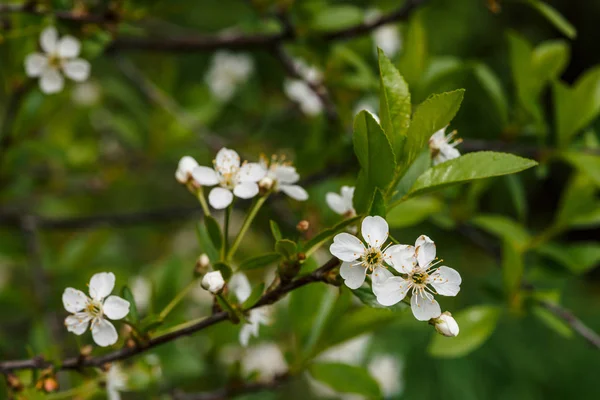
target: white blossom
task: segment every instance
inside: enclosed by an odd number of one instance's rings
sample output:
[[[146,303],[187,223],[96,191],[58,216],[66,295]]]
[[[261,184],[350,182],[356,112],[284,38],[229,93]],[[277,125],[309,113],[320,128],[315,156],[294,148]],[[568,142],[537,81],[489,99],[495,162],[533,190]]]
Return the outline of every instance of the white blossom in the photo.
[[[289,162],[285,162],[283,157],[279,158],[274,155],[269,162],[266,157],[262,156],[260,162],[260,164],[266,172],[266,176],[259,182],[260,187],[277,192],[281,191],[296,200],[300,201],[304,201],[308,199],[308,194],[305,189],[296,184],[299,180],[299,175],[297,172],[295,167]]]
[[[297,103],[304,114],[310,117],[318,115],[323,111],[323,104],[320,98],[315,92],[305,81],[298,79],[286,79],[284,83],[284,90],[287,96],[293,101]]]
[[[401,392],[403,388],[401,376],[403,365],[398,358],[390,355],[378,355],[371,360],[368,365],[368,370],[370,374],[378,383],[385,398],[390,398],[396,396]]]
[[[239,85],[245,82],[253,70],[254,66],[252,58],[245,54],[237,54],[226,51],[218,51],[213,56],[210,67],[205,77],[205,80],[209,87],[212,94],[219,100],[225,102],[231,99]]]
[[[330,192],[326,194],[326,201],[328,205],[335,213],[346,216],[352,216],[357,215],[353,206],[353,197],[355,188],[347,186],[342,186],[340,194]]]
[[[189,156],[185,156],[180,159],[175,175],[177,181],[183,184],[186,184],[192,178],[192,174],[195,168],[199,166],[197,162],[193,157]]]
[[[131,290],[138,310],[142,313],[147,309],[150,303],[152,292],[152,285],[149,279],[141,275],[132,278],[129,283],[130,283]]]
[[[448,296],[454,296],[460,291],[461,278],[459,273],[455,270],[446,266],[436,267],[441,261],[434,262],[436,258],[436,245],[428,236],[422,235],[416,241],[415,246],[401,245],[401,250],[395,252],[392,256],[392,266],[403,276],[393,276],[391,272],[386,270],[387,278],[373,283],[373,290],[379,303],[388,306],[398,303],[412,290],[411,309],[416,319],[426,321],[440,316],[441,312],[440,306],[434,298],[433,294]]]
[[[455,130],[446,136],[445,131],[446,127],[434,133],[429,140],[429,145],[431,156],[433,160],[433,164],[437,165],[446,161],[460,157],[460,152],[455,147],[463,141],[459,139],[454,139],[456,132]]]
[[[86,107],[92,106],[96,104],[99,100],[101,96],[101,89],[99,83],[87,81],[75,86],[72,92],[71,96],[75,104]]]
[[[222,275],[220,271],[212,271],[205,274],[202,280],[202,287],[207,290],[214,294],[218,293],[222,290],[225,283]]]
[[[208,200],[212,207],[216,209],[224,209],[232,203],[233,199],[233,195],[243,199],[248,199],[256,196],[259,192],[258,182],[265,176],[266,172],[264,168],[258,163],[245,163],[242,165],[238,154],[233,150],[222,148],[217,154],[214,163],[214,169],[203,166],[198,166],[193,169],[192,177],[200,184],[207,186],[219,185],[211,190]]]
[[[25,60],[25,68],[27,76],[32,77],[39,77],[39,82],[40,88],[44,93],[49,94],[60,92],[64,86],[64,79],[63,75],[77,82],[84,82],[89,76],[91,67],[88,61],[78,58],[81,47],[80,42],[74,37],[67,35],[59,39],[57,30],[53,27],[48,27],[41,32],[40,39],[40,45],[43,52],[36,52],[28,55]]]
[[[401,245],[390,245],[383,247],[389,235],[389,228],[387,223],[381,216],[368,216],[363,219],[361,230],[362,236],[367,245],[366,245],[357,237],[348,233],[341,233],[335,236],[333,244],[330,247],[331,254],[343,261],[340,271],[340,275],[345,281],[346,286],[352,289],[358,289],[365,281],[367,272],[372,272],[372,279],[374,283],[387,278],[391,275],[386,269],[386,265],[392,265],[392,255],[397,251],[402,249]]]
[[[109,295],[115,287],[115,274],[103,272],[93,275],[89,284],[89,297],[82,292],[72,288],[65,289],[62,298],[65,309],[72,314],[66,318],[65,323],[68,331],[81,336],[91,324],[92,337],[97,345],[104,347],[115,344],[118,339],[118,334],[113,324],[106,319],[119,320],[125,317],[129,312],[129,302],[117,296]]]
[[[452,316],[450,312],[447,311],[443,313],[438,317],[433,319],[432,321],[437,332],[445,336],[450,337],[456,337],[459,333],[459,327],[456,321]]]
[[[121,400],[120,392],[128,389],[127,380],[127,376],[121,367],[117,364],[113,364],[110,368],[106,375],[106,388],[108,400]]]
[[[247,317],[247,323],[243,324],[239,334],[239,340],[243,347],[247,347],[251,336],[258,337],[260,325],[267,325],[271,322],[270,313],[270,309],[267,307],[261,307],[250,310]],[[248,299],[251,293],[251,286],[249,281],[245,274],[241,273],[236,273],[231,278],[228,284],[229,289],[234,293],[240,303],[242,303]]]
[[[380,48],[387,56],[391,58],[395,56],[401,48],[402,43],[400,35],[397,26],[393,24],[386,24],[374,30],[372,34],[373,39],[376,47]]]
[[[265,382],[271,382],[279,375],[286,373],[288,369],[287,363],[279,347],[274,343],[261,343],[261,344],[248,348],[245,352],[241,360],[241,366],[244,376],[248,376],[253,373],[258,373],[258,381]]]

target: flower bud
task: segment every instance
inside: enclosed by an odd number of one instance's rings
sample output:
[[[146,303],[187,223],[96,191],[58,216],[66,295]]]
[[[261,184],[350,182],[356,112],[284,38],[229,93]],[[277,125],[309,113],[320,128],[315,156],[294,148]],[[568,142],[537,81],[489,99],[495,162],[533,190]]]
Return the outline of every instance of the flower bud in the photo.
[[[198,258],[196,262],[195,268],[195,272],[197,276],[202,276],[206,274],[207,273],[210,266],[210,260],[206,253],[202,253]]]
[[[265,192],[269,190],[273,187],[274,181],[273,179],[267,176],[266,176],[259,181],[259,188]]]
[[[185,156],[180,159],[175,175],[178,182],[185,184],[191,179],[194,168],[198,166],[198,164],[195,159],[189,156]]]
[[[212,271],[214,272],[209,272],[203,277],[201,285],[205,289],[209,291],[214,294],[219,293],[223,288],[225,283],[222,275],[220,271]]]
[[[302,220],[297,224],[296,229],[300,232],[305,232],[309,229],[310,225],[308,221],[306,220]]]
[[[445,336],[450,337],[456,337],[459,333],[459,327],[456,321],[452,316],[450,312],[447,311],[443,313],[437,318],[434,318],[431,320],[437,332]]]

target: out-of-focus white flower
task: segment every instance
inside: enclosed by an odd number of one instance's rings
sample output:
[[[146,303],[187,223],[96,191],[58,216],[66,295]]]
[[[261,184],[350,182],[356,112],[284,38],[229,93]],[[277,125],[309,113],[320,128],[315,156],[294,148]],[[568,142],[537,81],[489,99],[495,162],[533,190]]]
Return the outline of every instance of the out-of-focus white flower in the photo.
[[[220,271],[212,271],[205,274],[202,280],[202,287],[207,290],[214,294],[218,293],[222,290],[225,283],[222,275]]]
[[[81,106],[89,107],[96,104],[99,100],[101,96],[101,91],[100,87],[97,83],[88,81],[75,86],[72,92],[72,96],[73,102]]]
[[[456,131],[454,131],[447,135],[445,133],[446,126],[432,135],[429,141],[429,145],[431,156],[433,160],[433,164],[436,165],[449,160],[460,157],[460,152],[455,147],[463,141],[460,139],[455,139]]]
[[[371,340],[371,335],[362,335],[330,348],[317,357],[319,361],[323,361],[353,365],[359,365],[363,363],[368,346]]]
[[[334,193],[330,192],[326,194],[326,201],[328,205],[332,210],[338,214],[343,215],[348,217],[356,215],[353,205],[353,196],[355,188],[347,186],[342,186],[341,190],[341,194]]]
[[[373,290],[377,297],[378,302],[383,305],[389,306],[402,301],[408,292],[412,290],[411,307],[414,317],[421,321],[427,321],[440,316],[441,312],[439,304],[434,298],[433,293],[445,296],[456,296],[460,290],[461,278],[460,274],[454,269],[444,266],[437,267],[441,260],[436,262],[436,245],[428,236],[422,235],[416,240],[415,246],[401,245],[401,249],[392,255],[392,266],[404,276],[392,276],[391,272],[385,271],[389,278],[373,283]]]
[[[108,400],[121,400],[120,392],[128,389],[127,380],[127,376],[120,366],[117,364],[113,364],[110,368],[106,375],[106,388]]]
[[[204,78],[214,96],[221,101],[225,102],[231,99],[239,85],[247,80],[248,76],[252,73],[254,66],[252,58],[245,54],[237,54],[226,51],[219,51],[214,54],[209,70]]]
[[[436,318],[432,319],[431,323],[432,322],[437,332],[445,336],[450,337],[456,337],[459,333],[459,327],[456,321],[452,316],[450,312],[446,311]]]
[[[109,296],[115,286],[115,274],[106,272],[93,275],[89,284],[89,290],[90,298],[80,291],[72,288],[65,289],[62,298],[65,309],[74,315],[66,317],[65,324],[68,331],[81,336],[91,324],[92,337],[97,345],[104,347],[115,344],[118,339],[118,334],[113,324],[106,319],[119,320],[125,317],[129,312],[130,306],[129,302],[117,296]]]
[[[130,281],[130,285],[132,293],[133,294],[138,311],[142,313],[147,309],[150,303],[152,292],[152,285],[149,279],[143,276],[139,275],[134,277]]]
[[[284,90],[287,96],[293,101],[297,103],[304,114],[311,117],[318,115],[323,111],[323,104],[320,98],[314,91],[305,81],[297,79],[286,79],[284,83]]]
[[[385,264],[391,265],[394,252],[402,249],[401,245],[390,245],[383,247],[389,235],[389,227],[386,221],[380,216],[368,216],[363,219],[361,231],[367,246],[357,237],[348,233],[341,233],[335,236],[333,243],[330,247],[331,254],[343,261],[339,271],[346,285],[351,289],[357,289],[365,282],[367,272],[372,272],[373,287],[383,279],[387,279],[391,274],[386,268]]]
[[[40,77],[39,82],[40,88],[44,93],[49,94],[60,92],[64,86],[64,80],[63,75],[77,82],[84,82],[89,76],[91,67],[88,61],[78,58],[81,47],[80,42],[74,37],[67,35],[59,39],[57,30],[53,27],[48,27],[41,32],[40,39],[40,43],[43,53],[36,52],[28,55],[25,60],[25,68],[27,76],[32,77]]]
[[[243,347],[247,347],[251,336],[258,337],[260,325],[268,325],[271,321],[270,314],[270,309],[267,307],[260,307],[249,311],[247,319],[248,323],[242,325],[239,335],[239,340]],[[229,289],[234,293],[240,303],[242,303],[248,299],[251,293],[251,286],[245,274],[241,273],[236,273],[231,278],[228,284]]]
[[[403,383],[401,376],[403,365],[398,358],[390,355],[378,355],[371,360],[368,365],[368,369],[370,374],[378,383],[385,398],[396,396],[403,390]]]
[[[269,190],[271,189],[276,192],[282,191],[283,192],[294,199],[300,201],[304,201],[308,199],[308,194],[305,189],[296,184],[299,179],[299,175],[296,170],[296,169],[290,162],[286,162],[283,157],[272,156],[270,161],[265,157],[261,155],[260,163],[261,167],[266,171],[266,175],[259,183],[259,187]]]
[[[185,184],[192,178],[192,174],[195,168],[199,166],[197,162],[193,157],[189,156],[185,156],[180,159],[178,166],[176,171],[175,176],[178,182]]]
[[[203,166],[198,166],[194,168],[192,176],[199,184],[207,186],[220,185],[217,187],[213,188],[209,194],[209,202],[214,209],[223,209],[230,205],[233,200],[233,195],[243,199],[248,199],[256,196],[259,192],[258,182],[265,176],[266,172],[264,168],[258,163],[245,163],[241,166],[241,161],[237,152],[223,147],[217,154],[214,163],[214,169]]]
[[[284,357],[279,347],[274,343],[263,343],[250,347],[246,350],[241,360],[242,373],[247,376],[254,372],[258,372],[258,381],[267,382],[271,381],[278,376],[287,372],[288,367]]]
[[[400,35],[397,26],[393,24],[386,24],[374,30],[372,34],[375,45],[383,51],[388,57],[392,57],[396,55],[401,48],[402,43]]]

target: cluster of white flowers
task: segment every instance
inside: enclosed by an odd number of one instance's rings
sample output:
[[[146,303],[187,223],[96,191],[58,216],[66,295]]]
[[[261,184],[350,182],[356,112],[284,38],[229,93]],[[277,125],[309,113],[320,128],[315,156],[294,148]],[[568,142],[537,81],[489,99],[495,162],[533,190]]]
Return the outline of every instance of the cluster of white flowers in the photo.
[[[220,101],[225,102],[231,99],[239,85],[245,82],[254,69],[253,59],[245,54],[237,54],[226,51],[218,51],[213,56],[210,67],[205,77],[205,80],[210,89],[211,93]]]
[[[446,161],[460,157],[460,153],[455,147],[463,141],[460,139],[454,139],[457,131],[454,131],[447,135],[445,133],[446,127],[434,133],[429,140],[429,147],[434,166]]]
[[[291,100],[297,103],[304,114],[310,117],[318,115],[323,111],[323,104],[320,98],[310,86],[309,83],[318,83],[322,78],[320,71],[314,67],[310,67],[300,60],[294,60],[294,65],[302,79],[286,79],[284,82],[284,91]]]
[[[77,82],[84,82],[89,76],[91,67],[88,61],[78,58],[81,47],[80,43],[76,38],[66,35],[59,39],[57,30],[53,27],[48,27],[41,32],[40,39],[40,45],[42,52],[36,52],[27,56],[25,60],[25,70],[28,77],[39,77],[39,86],[43,93],[50,94],[60,92],[64,86],[64,79],[63,75]]]
[[[361,232],[366,245],[359,238],[348,233],[341,233],[335,236],[330,249],[331,254],[343,261],[340,274],[349,288],[357,289],[365,282],[367,273],[371,272],[372,289],[379,303],[386,306],[391,306],[403,300],[407,294],[411,292],[411,309],[416,319],[424,321],[441,316],[441,309],[433,294],[448,296],[455,296],[460,290],[461,278],[458,272],[451,268],[437,265],[442,261],[436,261],[436,246],[430,238],[424,235],[419,237],[414,246],[396,244],[385,245],[389,234],[389,228],[387,222],[379,216],[369,216],[363,219]],[[393,268],[398,274],[391,273],[389,267]]]

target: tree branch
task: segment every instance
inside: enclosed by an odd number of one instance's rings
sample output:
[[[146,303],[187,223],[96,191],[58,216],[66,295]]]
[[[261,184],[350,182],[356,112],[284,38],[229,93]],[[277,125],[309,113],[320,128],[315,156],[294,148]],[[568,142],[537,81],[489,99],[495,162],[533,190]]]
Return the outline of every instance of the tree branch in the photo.
[[[595,348],[600,350],[600,337],[597,333],[587,326],[573,314],[568,310],[559,305],[544,301],[537,301],[540,305],[560,319],[572,328],[576,332]]]
[[[29,0],[22,4],[0,4],[0,14],[15,13],[25,13],[40,16],[46,16],[50,15],[57,19],[66,21],[82,23],[97,23],[97,24],[113,22],[117,22],[119,18],[118,14],[109,10],[103,14],[90,14],[86,12],[61,10],[53,10],[40,5],[38,1],[33,1]]]

